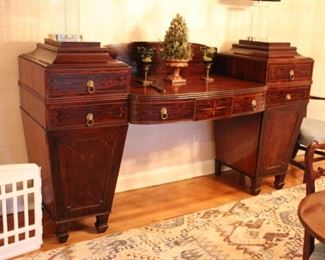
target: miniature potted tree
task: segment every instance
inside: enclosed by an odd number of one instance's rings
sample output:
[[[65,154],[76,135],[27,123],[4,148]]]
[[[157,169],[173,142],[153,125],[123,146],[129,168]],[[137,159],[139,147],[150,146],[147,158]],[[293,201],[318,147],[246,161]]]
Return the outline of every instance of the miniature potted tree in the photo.
[[[192,49],[191,45],[188,40],[188,29],[185,20],[178,13],[172,21],[169,28],[166,32],[160,51],[161,58],[165,61],[167,66],[173,68],[173,73],[168,76],[167,80],[171,82],[173,86],[174,85],[181,85],[186,84],[186,79],[182,78],[180,74],[181,68],[187,67],[189,62],[193,56]]]

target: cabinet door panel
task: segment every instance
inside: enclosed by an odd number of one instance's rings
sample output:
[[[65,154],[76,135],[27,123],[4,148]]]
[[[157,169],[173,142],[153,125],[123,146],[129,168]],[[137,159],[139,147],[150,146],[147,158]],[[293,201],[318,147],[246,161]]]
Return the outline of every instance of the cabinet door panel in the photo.
[[[306,106],[306,101],[303,105],[302,103],[276,107],[276,108],[269,109],[264,113],[262,134],[261,138],[260,149],[259,169],[258,173],[262,176],[279,174],[284,173],[287,169],[288,165],[300,127]]]
[[[251,177],[255,177],[258,152],[258,147],[261,119],[261,113],[227,119],[217,120],[215,122],[215,145],[216,159],[221,162]]]
[[[53,183],[57,192],[55,195],[57,200],[58,210],[58,218],[63,219],[67,217],[72,218],[87,215],[110,212],[113,197],[123,150],[127,131],[127,125],[116,127],[95,128],[72,130],[63,130],[50,132],[49,137],[51,144]]]

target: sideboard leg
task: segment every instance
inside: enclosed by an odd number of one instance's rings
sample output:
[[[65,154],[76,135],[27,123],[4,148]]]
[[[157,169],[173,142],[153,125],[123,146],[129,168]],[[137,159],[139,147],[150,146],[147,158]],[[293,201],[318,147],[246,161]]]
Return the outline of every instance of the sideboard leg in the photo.
[[[255,178],[251,177],[251,182],[250,191],[252,195],[257,195],[259,194],[261,190],[261,186],[262,178]]]
[[[96,221],[95,226],[98,233],[102,233],[106,231],[108,227],[108,220],[109,214],[105,214],[105,215],[96,216]]]
[[[215,160],[215,174],[216,176],[220,176],[221,175],[221,171],[222,163],[216,159]]]
[[[58,239],[59,243],[65,243],[68,239],[69,236],[68,231],[69,224],[68,223],[65,223],[61,224],[57,224],[56,227],[56,235]]]
[[[275,176],[274,187],[277,189],[282,189],[285,183],[284,182],[284,181],[286,174],[283,174]]]

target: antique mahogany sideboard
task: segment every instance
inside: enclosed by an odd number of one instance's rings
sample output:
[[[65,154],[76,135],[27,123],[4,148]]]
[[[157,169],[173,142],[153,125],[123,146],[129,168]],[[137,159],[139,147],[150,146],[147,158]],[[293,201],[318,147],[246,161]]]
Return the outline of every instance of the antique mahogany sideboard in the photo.
[[[96,227],[99,232],[105,232],[111,208],[129,122],[135,124],[159,124],[183,121],[215,120],[216,162],[216,174],[220,173],[221,164],[224,164],[250,177],[251,181],[250,191],[254,194],[259,194],[261,181],[266,176],[275,176],[275,188],[281,188],[284,184],[284,179],[292,151],[309,98],[313,65],[313,60],[299,55],[289,43],[269,43],[241,41],[228,52],[218,54],[212,68],[214,82],[210,83],[200,79],[205,71],[199,44],[192,44],[194,56],[188,67],[181,72],[187,80],[187,84],[183,86],[172,86],[164,80],[169,70],[159,58],[159,43],[151,42],[134,42],[126,44],[111,45],[101,48],[99,43],[74,43],[45,40],[45,44],[39,43],[33,52],[19,56],[19,80],[22,115],[29,160],[40,165],[42,169],[42,190],[44,206],[56,223],[56,232],[60,242],[65,242],[68,237],[68,226],[71,221],[90,216],[96,216]],[[153,86],[144,87],[136,81],[142,77],[143,71],[136,54],[137,46],[150,46],[155,48],[157,53],[150,69],[150,77],[154,82]]]

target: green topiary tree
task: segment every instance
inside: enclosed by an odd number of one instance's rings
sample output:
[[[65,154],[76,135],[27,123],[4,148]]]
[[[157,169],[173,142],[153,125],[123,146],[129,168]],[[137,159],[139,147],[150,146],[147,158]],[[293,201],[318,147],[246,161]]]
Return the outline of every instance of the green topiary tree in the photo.
[[[173,59],[183,59],[187,60],[193,57],[191,45],[188,40],[188,29],[185,21],[181,15],[177,14],[175,18],[172,21],[168,30],[165,35],[164,42],[162,43],[162,47],[160,51],[161,55],[161,58],[166,60]]]

